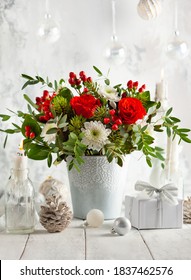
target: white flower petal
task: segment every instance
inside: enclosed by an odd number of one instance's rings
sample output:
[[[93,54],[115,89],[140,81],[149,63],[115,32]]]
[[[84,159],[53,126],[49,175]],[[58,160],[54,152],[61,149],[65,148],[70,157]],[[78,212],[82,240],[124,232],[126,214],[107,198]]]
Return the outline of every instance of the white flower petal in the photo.
[[[42,131],[40,136],[45,139],[43,140],[46,141],[49,145],[51,142],[55,142],[56,136],[56,134],[47,134],[47,131],[51,129],[51,128],[55,128],[57,127],[55,123],[46,123]]]
[[[104,146],[105,144],[109,143],[108,137],[111,132],[111,130],[106,128],[105,127],[101,122],[101,121],[92,121],[88,122],[85,122],[84,125],[85,128],[82,128],[81,130],[84,134],[82,141],[83,144],[87,145],[88,148],[91,149],[95,150],[99,152]]]
[[[110,101],[118,102],[120,100],[120,96],[119,98],[118,93],[116,89],[110,86],[103,86],[105,87],[100,87],[100,89],[98,91],[99,94],[105,98]]]

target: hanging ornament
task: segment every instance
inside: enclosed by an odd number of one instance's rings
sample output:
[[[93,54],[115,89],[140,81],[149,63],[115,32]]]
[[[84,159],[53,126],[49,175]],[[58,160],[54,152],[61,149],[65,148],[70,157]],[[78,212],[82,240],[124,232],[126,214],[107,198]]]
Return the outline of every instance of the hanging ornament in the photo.
[[[89,211],[86,217],[86,222],[85,220],[84,226],[88,226],[98,228],[96,227],[100,227],[103,224],[104,220],[104,215],[102,211],[98,209],[93,209]]]
[[[72,219],[72,213],[70,209],[67,205],[66,202],[62,201],[60,196],[52,195],[51,195],[46,198],[46,203],[45,205],[41,205],[41,210],[39,214],[40,218],[40,222],[45,229],[50,233],[59,232],[63,231],[70,223]]]
[[[161,11],[161,5],[160,0],[140,0],[137,7],[137,11],[140,17],[145,20],[149,20],[158,17]]]
[[[126,235],[131,229],[131,223],[128,218],[122,217],[118,217],[120,218],[117,218],[114,222],[113,226],[111,230],[112,235],[113,234],[117,233],[119,235]]]
[[[39,191],[45,198],[53,194],[58,195],[60,196],[62,201],[66,201],[66,200],[68,196],[68,191],[66,186],[60,181],[50,176],[44,181],[43,181],[41,185],[40,186]]]

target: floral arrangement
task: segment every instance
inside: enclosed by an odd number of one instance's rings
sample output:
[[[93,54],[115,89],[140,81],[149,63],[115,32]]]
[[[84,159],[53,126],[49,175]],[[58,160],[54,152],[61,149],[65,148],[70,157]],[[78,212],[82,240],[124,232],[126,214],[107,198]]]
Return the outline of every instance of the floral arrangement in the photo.
[[[36,101],[32,101],[27,94],[23,95],[28,104],[28,112],[26,113],[19,111],[16,113],[21,120],[21,125],[13,123],[14,129],[1,130],[8,134],[17,133],[22,133],[24,140],[24,149],[28,157],[35,160],[42,160],[47,159],[49,168],[52,163],[57,164],[70,157],[69,170],[74,166],[79,170],[79,165],[83,163],[83,156],[105,155],[110,163],[115,158],[118,164],[122,167],[124,155],[131,153],[136,150],[142,151],[149,166],[152,166],[152,156],[164,161],[163,149],[154,145],[153,131],[161,132],[165,129],[168,136],[173,135],[174,138],[177,134],[181,140],[191,143],[191,140],[187,137],[191,129],[183,128],[179,128],[178,124],[180,121],[178,118],[171,116],[172,109],[171,107],[161,119],[156,120],[157,113],[160,107],[160,103],[150,99],[150,92],[146,90],[146,85],[141,85],[136,81],[129,80],[125,86],[119,84],[112,86],[108,77],[104,75],[97,67],[93,66],[98,76],[94,82],[91,77],[87,77],[85,72],[81,71],[78,76],[73,72],[69,73],[68,81],[62,80],[52,82],[39,76],[32,77],[24,74],[21,75],[26,81],[22,88],[40,83],[43,87],[42,94],[40,97],[36,97]],[[7,121],[10,117],[10,115],[0,115],[3,121]]]

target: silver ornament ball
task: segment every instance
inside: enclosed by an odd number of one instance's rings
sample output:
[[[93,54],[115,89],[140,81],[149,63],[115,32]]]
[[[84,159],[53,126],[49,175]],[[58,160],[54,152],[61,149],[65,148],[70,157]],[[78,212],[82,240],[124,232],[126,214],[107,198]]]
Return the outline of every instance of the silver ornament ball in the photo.
[[[127,218],[123,217],[120,217],[115,220],[111,231],[113,234],[117,233],[118,235],[122,235],[122,236],[127,234],[131,229],[131,223]]]

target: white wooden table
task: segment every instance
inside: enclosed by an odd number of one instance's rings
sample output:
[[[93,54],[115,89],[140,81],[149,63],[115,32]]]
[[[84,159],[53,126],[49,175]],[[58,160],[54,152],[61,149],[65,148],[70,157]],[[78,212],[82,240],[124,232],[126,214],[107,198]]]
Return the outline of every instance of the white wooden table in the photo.
[[[86,228],[82,227],[83,221],[74,219],[66,230],[60,233],[48,233],[44,228],[40,227],[32,234],[28,235],[18,235],[8,234],[3,231],[0,234],[0,259],[7,260],[65,260],[149,260],[156,259],[163,260],[167,259],[172,260],[191,260],[191,225],[184,225],[182,229],[139,230],[139,231],[133,228],[126,236],[111,235],[110,230],[114,221],[105,221],[101,228]]]

